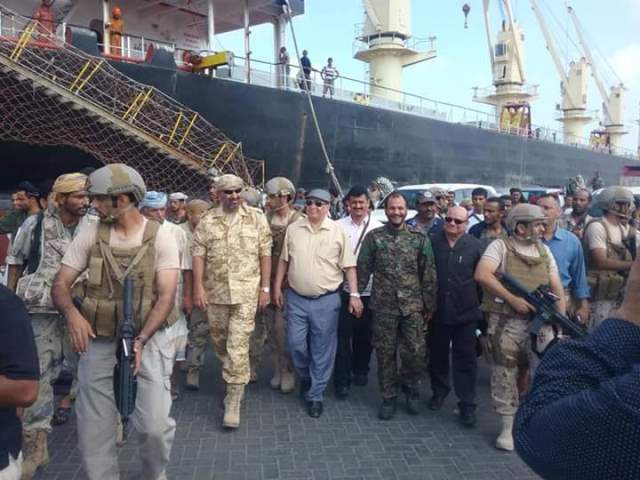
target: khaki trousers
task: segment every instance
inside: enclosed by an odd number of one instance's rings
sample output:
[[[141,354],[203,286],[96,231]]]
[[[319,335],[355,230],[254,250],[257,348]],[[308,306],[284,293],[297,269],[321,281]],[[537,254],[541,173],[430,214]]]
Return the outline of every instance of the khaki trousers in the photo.
[[[88,351],[80,356],[78,368],[78,395],[76,403],[79,449],[84,472],[90,480],[119,480],[116,444],[116,429],[119,415],[115,405],[113,387],[113,371],[116,360],[116,344],[115,340],[97,339],[91,342]],[[171,406],[170,377],[173,369],[175,344],[163,330],[158,330],[144,347],[138,379],[136,408],[131,418],[133,424],[139,435],[139,455],[142,462],[142,480],[156,480],[160,478],[167,466],[175,433],[176,423],[169,415]]]
[[[241,304],[228,305],[209,303],[207,311],[212,341],[216,354],[223,364],[222,369],[222,375],[225,382],[229,384],[238,384],[245,385],[249,383],[250,377],[249,344],[251,335],[255,327],[255,317],[257,309],[257,300]]]

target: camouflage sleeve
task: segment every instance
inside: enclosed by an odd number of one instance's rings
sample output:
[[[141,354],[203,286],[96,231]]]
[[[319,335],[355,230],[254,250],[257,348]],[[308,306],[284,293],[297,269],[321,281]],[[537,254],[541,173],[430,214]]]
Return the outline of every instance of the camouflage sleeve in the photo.
[[[194,232],[191,247],[191,257],[206,257],[207,247],[207,235],[206,224],[208,223],[204,217],[198,224]]]
[[[358,291],[360,292],[364,291],[373,272],[375,264],[375,247],[374,236],[370,233],[365,236],[365,237],[361,245],[357,261],[357,269]]]
[[[431,241],[427,238],[423,245],[421,256],[421,260],[424,266],[421,280],[423,301],[426,311],[431,312],[435,311],[437,299],[437,276],[435,264],[435,259],[432,247]]]
[[[271,229],[264,214],[260,213],[257,217],[257,225],[259,236],[259,257],[271,257],[272,253],[272,249],[273,243]]]

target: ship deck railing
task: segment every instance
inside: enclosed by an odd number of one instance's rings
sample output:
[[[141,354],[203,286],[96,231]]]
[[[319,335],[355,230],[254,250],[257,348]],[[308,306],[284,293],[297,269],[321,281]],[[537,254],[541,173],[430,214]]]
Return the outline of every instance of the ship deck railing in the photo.
[[[619,147],[614,153],[606,146],[592,145],[589,138],[573,138],[571,142],[564,142],[562,131],[547,126],[533,125],[529,128],[503,127],[494,113],[437,100],[411,93],[379,86],[366,81],[340,75],[334,83],[334,94],[331,98],[336,101],[342,101],[424,117],[449,123],[453,123],[495,132],[500,134],[517,136],[527,140],[561,144],[575,148],[622,156],[638,160],[638,151]],[[217,71],[216,78],[283,90],[301,92],[299,85],[301,68],[294,64],[289,65],[289,75],[284,74],[284,65],[251,58],[249,62],[243,57],[234,55],[234,63]],[[107,55],[108,58],[135,63],[144,63],[149,45],[173,52],[176,64],[181,67],[185,66],[183,60],[184,49],[178,48],[175,43],[123,33],[119,55]],[[311,84],[310,93],[315,96],[323,96],[324,83],[318,70],[314,69],[310,77]],[[15,36],[16,26],[12,19],[0,15],[0,36]],[[62,23],[57,26],[57,35],[64,39],[67,26],[90,30],[85,26]],[[387,90],[394,100],[370,94],[372,87],[381,90]],[[208,54],[207,50],[199,50],[198,54]]]

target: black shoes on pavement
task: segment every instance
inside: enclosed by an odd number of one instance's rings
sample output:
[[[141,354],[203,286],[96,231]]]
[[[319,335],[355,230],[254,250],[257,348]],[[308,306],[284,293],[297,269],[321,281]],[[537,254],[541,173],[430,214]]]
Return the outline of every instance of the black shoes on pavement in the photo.
[[[397,398],[391,398],[383,399],[383,402],[379,410],[378,417],[382,420],[388,420],[392,419],[395,414],[397,406]]]
[[[406,390],[406,405],[408,413],[412,415],[416,415],[420,413],[420,407],[419,403],[420,397],[418,389],[414,388]]]
[[[352,381],[354,385],[362,387],[367,385],[368,381],[368,375],[366,374],[354,374],[353,379]]]
[[[460,410],[459,419],[462,425],[466,427],[471,428],[475,427],[477,421],[474,408],[466,407],[459,407]]]
[[[323,405],[321,401],[311,401],[307,402],[307,406],[309,416],[313,418],[318,418],[322,415],[323,411]]]
[[[309,390],[311,387],[311,379],[307,377],[308,378],[301,378],[300,381],[300,389],[299,394],[302,401],[306,402],[306,394]]]
[[[349,385],[335,385],[335,394],[338,399],[345,399],[349,396],[350,389]]]
[[[442,408],[445,398],[442,396],[435,394],[434,394],[428,402],[428,408],[433,411],[438,411]]]

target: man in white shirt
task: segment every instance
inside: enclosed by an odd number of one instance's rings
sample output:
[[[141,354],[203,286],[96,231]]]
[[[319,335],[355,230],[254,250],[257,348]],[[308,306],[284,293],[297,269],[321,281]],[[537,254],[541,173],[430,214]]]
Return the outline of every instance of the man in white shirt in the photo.
[[[334,371],[334,379],[335,391],[337,398],[344,398],[348,396],[353,375],[353,383],[358,386],[366,386],[369,369],[369,364],[372,351],[372,319],[368,304],[371,293],[371,280],[365,290],[360,293],[364,309],[361,317],[357,318],[349,312],[349,285],[345,282],[342,293],[343,300],[338,325],[338,343]],[[346,233],[355,256],[357,257],[364,238],[369,231],[380,227],[383,225],[369,214],[372,203],[364,186],[354,186],[348,193],[346,197],[349,207],[350,215],[337,221]]]

